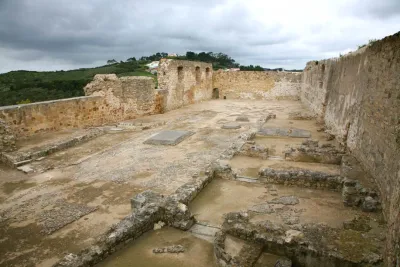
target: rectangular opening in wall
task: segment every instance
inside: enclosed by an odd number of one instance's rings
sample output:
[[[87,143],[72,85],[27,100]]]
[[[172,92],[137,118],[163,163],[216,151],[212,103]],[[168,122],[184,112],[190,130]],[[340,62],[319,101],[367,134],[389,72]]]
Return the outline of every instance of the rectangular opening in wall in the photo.
[[[207,80],[210,76],[210,69],[208,66],[206,69],[206,78]]]
[[[178,82],[179,82],[183,81],[184,75],[183,68],[184,67],[180,66],[177,68],[178,74]]]
[[[212,94],[212,98],[215,99],[219,99],[219,89],[218,88],[214,88]]]
[[[201,74],[200,67],[197,66],[195,70],[196,82],[196,84],[200,84],[201,80]]]

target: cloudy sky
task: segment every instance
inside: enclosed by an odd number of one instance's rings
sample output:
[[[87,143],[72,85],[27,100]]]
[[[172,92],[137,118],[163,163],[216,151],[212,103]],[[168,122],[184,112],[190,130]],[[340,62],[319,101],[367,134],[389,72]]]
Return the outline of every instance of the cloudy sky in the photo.
[[[138,57],[152,54],[156,52],[183,53],[187,51],[209,51],[226,53],[243,65],[258,64],[265,67],[304,68],[306,62],[310,60],[334,57],[351,50],[373,38],[381,38],[400,31],[400,0],[225,0],[48,0],[0,0],[0,73],[12,70],[55,70],[104,65],[108,59],[124,60],[133,56]]]

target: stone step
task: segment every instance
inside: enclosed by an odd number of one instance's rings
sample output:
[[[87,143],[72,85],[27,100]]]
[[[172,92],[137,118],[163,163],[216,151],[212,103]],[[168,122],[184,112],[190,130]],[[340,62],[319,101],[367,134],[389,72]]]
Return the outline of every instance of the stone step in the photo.
[[[240,176],[236,176],[236,180],[238,181],[252,183],[258,183],[260,180],[257,178],[250,177]]]
[[[206,223],[200,222],[198,222],[192,226],[188,231],[194,235],[195,236],[210,242],[212,243],[214,240],[214,239],[216,232],[220,230],[220,227],[216,226],[213,226]]]

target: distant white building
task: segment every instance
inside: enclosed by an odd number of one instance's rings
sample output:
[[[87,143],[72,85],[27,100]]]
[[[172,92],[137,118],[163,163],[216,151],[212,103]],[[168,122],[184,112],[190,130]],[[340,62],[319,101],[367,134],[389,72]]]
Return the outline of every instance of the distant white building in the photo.
[[[154,61],[148,64],[145,65],[150,69],[148,71],[153,74],[157,74],[159,63],[159,61]]]
[[[151,69],[155,69],[158,68],[159,62],[159,61],[154,61],[148,64],[145,65],[151,70]]]
[[[168,57],[176,57],[179,56],[175,53],[170,53],[169,52]]]

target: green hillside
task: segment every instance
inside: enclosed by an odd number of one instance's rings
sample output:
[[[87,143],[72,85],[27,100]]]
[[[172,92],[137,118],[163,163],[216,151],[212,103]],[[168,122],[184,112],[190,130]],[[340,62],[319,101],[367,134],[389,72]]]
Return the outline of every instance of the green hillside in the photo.
[[[99,74],[108,74],[112,73],[116,74],[120,77],[127,76],[143,76],[156,77],[144,69],[147,62],[130,61],[126,62],[116,63],[94,68],[88,68],[66,71],[38,72],[34,71],[13,71],[4,74],[0,74],[0,106],[42,101],[81,96],[84,95],[83,87],[93,79],[94,75]]]

